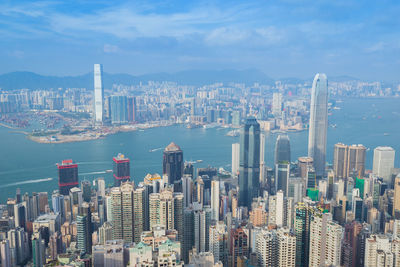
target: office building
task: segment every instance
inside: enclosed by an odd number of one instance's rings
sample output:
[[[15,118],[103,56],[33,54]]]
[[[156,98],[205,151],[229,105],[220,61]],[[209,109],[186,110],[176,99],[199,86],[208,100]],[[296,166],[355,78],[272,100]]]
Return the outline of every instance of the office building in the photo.
[[[365,168],[366,148],[362,145],[354,145],[348,146],[341,143],[337,143],[339,144],[335,144],[334,151],[334,155],[333,168],[335,176],[339,179],[342,178],[346,178],[356,176],[360,178],[364,177]]]
[[[71,188],[78,186],[79,182],[78,181],[78,165],[74,164],[72,160],[63,160],[61,164],[57,164],[59,181],[58,180],[59,188],[59,193],[63,195],[68,195]]]
[[[259,182],[262,187],[265,183],[266,175],[265,156],[265,134],[261,133],[260,134],[260,165],[259,170],[260,168],[260,174]]]
[[[0,242],[1,267],[9,267],[13,266],[11,264],[12,261],[10,247],[9,242],[8,240],[4,240]]]
[[[91,182],[86,180],[85,180],[81,182],[81,186],[83,201],[90,202],[91,200]]]
[[[250,208],[252,201],[254,197],[258,197],[259,193],[259,188],[260,184],[259,181],[260,169],[259,171],[260,163],[260,126],[256,119],[250,116],[246,121],[241,133],[240,154],[239,179],[239,205],[244,206]]]
[[[290,172],[290,163],[281,161],[281,162],[276,164],[275,167],[276,190],[275,192],[282,190],[284,194],[284,196],[288,196],[288,191]]]
[[[87,202],[83,202],[82,206],[80,207],[80,211],[78,216],[77,217],[76,221],[77,225],[77,247],[80,251],[81,256],[82,255],[87,254],[85,253],[91,254],[92,244],[92,228],[91,213],[89,205]]]
[[[120,183],[126,182],[130,180],[130,162],[129,158],[126,158],[123,154],[119,153],[117,157],[113,157],[113,168],[114,186],[118,187],[122,184]]]
[[[282,107],[283,97],[281,93],[273,93],[272,106],[272,114],[275,116],[280,116],[282,112]]]
[[[212,220],[220,221],[219,220],[220,202],[220,187],[219,189],[220,184],[219,181],[215,180],[212,180],[211,183],[211,203],[212,217],[211,215]]]
[[[110,97],[111,116],[111,120],[112,124],[126,124],[128,121],[128,101],[127,96],[114,95]]]
[[[102,76],[103,74],[103,68],[101,64],[94,64],[94,118],[96,123],[102,123],[104,119],[104,92]]]
[[[239,172],[240,156],[240,144],[238,143],[233,143],[232,146],[232,175],[237,176]]]
[[[314,166],[316,173],[317,177],[323,177],[325,173],[326,155],[327,130],[328,126],[328,83],[327,78],[325,74],[316,74],[313,82],[311,95],[310,114],[309,130],[308,147],[308,156],[312,158],[314,162]]]
[[[393,148],[389,147],[377,147],[374,149],[373,164],[373,174],[381,178],[383,178],[383,181],[389,185],[393,184],[391,178],[392,170],[394,167],[395,154],[395,150]]]
[[[295,210],[294,227],[296,238],[296,266],[303,267],[309,267],[309,253],[310,231],[311,220],[313,216],[314,209],[307,204],[300,202],[295,205]]]
[[[168,177],[168,182],[169,184],[173,184],[181,180],[183,173],[184,163],[183,156],[183,152],[180,147],[173,142],[171,142],[165,149],[163,155],[163,175],[169,176]]]
[[[309,167],[312,167],[313,165],[313,159],[310,157],[299,157],[298,160],[298,165],[300,172],[300,176],[302,179],[306,179]]]
[[[276,142],[275,149],[275,164],[278,164],[283,162],[286,163],[290,163],[291,161],[290,141],[288,135],[278,135]]]

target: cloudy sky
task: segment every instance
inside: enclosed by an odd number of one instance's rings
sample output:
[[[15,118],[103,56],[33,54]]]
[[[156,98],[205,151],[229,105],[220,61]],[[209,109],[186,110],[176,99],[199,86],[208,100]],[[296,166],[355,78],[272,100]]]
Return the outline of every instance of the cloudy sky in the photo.
[[[54,75],[73,75],[86,73],[92,70],[92,63],[103,63],[105,72],[117,73],[141,74],[159,72],[173,72],[191,69],[216,70],[227,69],[259,69],[273,78],[291,77],[308,78],[319,72],[325,72],[329,75],[347,75],[370,80],[400,80],[400,0],[332,0],[234,1],[143,1],[139,0],[131,1],[73,1],[69,0],[49,1],[1,0],[0,8],[0,73],[21,70]]]

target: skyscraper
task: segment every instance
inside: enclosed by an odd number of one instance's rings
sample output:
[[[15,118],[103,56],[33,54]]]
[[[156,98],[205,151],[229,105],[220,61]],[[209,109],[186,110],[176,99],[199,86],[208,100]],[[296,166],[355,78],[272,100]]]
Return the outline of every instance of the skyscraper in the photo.
[[[78,185],[78,165],[74,164],[72,160],[63,160],[61,164],[57,164],[59,179],[59,190],[60,194],[64,195],[68,195],[71,188],[72,188]]]
[[[290,141],[288,135],[278,135],[276,142],[275,149],[275,164],[277,164],[281,162],[289,162],[289,164],[291,160]]]
[[[170,190],[165,190],[160,193],[151,193],[149,197],[149,213],[150,229],[157,225],[165,226],[165,229],[169,230],[170,229],[174,229],[174,203],[173,194]]]
[[[117,157],[113,157],[113,168],[114,186],[120,186],[122,182],[125,182],[130,180],[130,162],[129,158],[126,158],[123,154],[119,153]]]
[[[124,124],[128,122],[128,101],[127,96],[112,95],[110,99],[111,113],[111,120],[112,124]]]
[[[112,219],[113,235],[113,239],[122,239],[127,242],[133,242],[133,224],[134,226],[133,217],[133,185],[129,183],[125,183],[119,187],[115,187],[111,190],[112,206]]]
[[[103,72],[103,69],[101,64],[94,64],[94,114],[95,122],[98,123],[102,123],[104,118],[103,116],[104,108],[104,93],[102,76]]]
[[[78,216],[76,220],[77,224],[77,247],[80,251],[81,255],[88,253],[89,254],[91,253],[92,245],[92,235],[91,218],[91,214],[89,205],[87,202],[83,202],[82,206],[80,207],[80,211]]]
[[[214,220],[219,221],[220,197],[219,185],[219,181],[215,180],[212,180],[211,183],[211,207],[212,213],[211,217],[213,221]]]
[[[309,267],[318,267],[322,265],[327,266],[340,266],[341,244],[342,239],[343,231],[342,227],[336,223],[332,221],[330,213],[326,213],[322,214],[318,214],[314,215],[311,221],[310,232],[310,240]]]
[[[362,178],[364,176],[365,166],[366,148],[362,145],[353,145],[349,146],[339,143],[334,145],[334,158],[333,167],[336,178],[346,178],[351,177],[352,174]]]
[[[167,175],[168,177],[168,182],[169,184],[173,184],[178,181],[182,178],[184,165],[183,156],[183,152],[178,145],[173,142],[171,142],[165,149],[163,155],[163,175]]]
[[[398,176],[395,178],[394,185],[394,190],[393,207],[393,211],[392,213],[395,218],[396,219],[400,219],[400,176]]]
[[[246,121],[241,134],[240,155],[239,178],[239,205],[244,206],[251,207],[252,199],[259,195],[260,151],[260,125],[254,117],[249,117]]]
[[[296,237],[294,233],[287,227],[282,227],[284,228],[279,228],[277,231],[277,237],[278,245],[277,243],[278,255],[278,267],[295,267],[296,251]]]
[[[210,228],[209,250],[213,253],[215,262],[221,261],[224,265],[225,266],[227,265],[228,247],[227,245],[228,239],[227,227],[225,223],[221,221],[220,221],[215,224],[210,226]]]
[[[309,132],[308,147],[308,156],[313,158],[315,170],[318,177],[323,177],[325,172],[326,156],[327,128],[328,128],[328,83],[326,75],[318,73],[315,77],[313,82],[311,95],[310,114]]]
[[[360,144],[356,145],[352,145],[348,147],[347,168],[347,174],[346,172],[347,177],[350,177],[352,173],[359,177],[360,178],[364,177],[365,167],[366,151],[366,147]]]
[[[136,97],[129,97],[127,103],[127,114],[128,122],[132,122],[131,123],[136,121]]]
[[[309,260],[309,249],[310,231],[310,227],[311,219],[313,215],[314,211],[312,207],[310,207],[305,203],[296,203],[295,210],[295,223],[296,245],[296,266],[303,267],[307,267]]]
[[[144,210],[145,212],[144,206],[145,190],[143,187],[139,187],[133,191],[133,241],[138,244],[141,240],[141,235],[144,229],[144,220],[145,220],[149,219],[144,217]]]
[[[277,254],[277,239],[275,231],[261,230],[261,232],[256,235],[256,242],[255,250],[257,257],[258,262],[258,266],[277,266],[278,255]]]
[[[333,168],[335,175],[338,179],[347,177],[346,176],[347,154],[347,152],[348,146],[341,143],[339,143],[334,145],[334,153]]]
[[[9,242],[8,240],[4,240],[0,242],[0,248],[1,262],[1,266],[4,267],[8,267],[12,266],[11,263],[11,254]]]
[[[240,144],[238,143],[233,143],[232,146],[232,175],[237,176],[239,171],[240,153]]]
[[[392,170],[394,167],[395,151],[393,148],[389,147],[377,147],[374,149],[373,166],[373,174],[374,174],[383,179],[388,185],[392,184],[391,178],[391,174]]]
[[[279,190],[283,190],[284,196],[288,196],[289,179],[290,175],[290,163],[286,162],[280,162],[275,165],[275,173],[276,187],[275,192],[278,192]]]
[[[261,133],[260,134],[260,176],[259,181],[260,179],[260,184],[263,185],[265,184],[266,173],[265,172],[265,134]]]
[[[273,93],[272,108],[272,112],[274,116],[280,116],[282,111],[282,94],[280,93]]]

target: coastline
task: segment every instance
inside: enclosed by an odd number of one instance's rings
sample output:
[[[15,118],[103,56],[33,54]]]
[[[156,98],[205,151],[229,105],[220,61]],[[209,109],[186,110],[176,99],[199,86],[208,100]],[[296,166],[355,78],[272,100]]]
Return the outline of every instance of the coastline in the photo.
[[[110,135],[116,134],[122,132],[128,132],[153,128],[160,127],[166,127],[174,125],[174,123],[168,122],[157,122],[155,123],[148,123],[131,125],[113,126],[108,126],[93,130],[82,133],[70,135],[65,135],[58,133],[39,136],[32,135],[32,133],[25,131],[19,129],[3,123],[0,123],[0,126],[10,129],[15,130],[13,132],[25,134],[28,139],[34,142],[44,144],[55,144],[68,143],[88,141],[102,139]]]

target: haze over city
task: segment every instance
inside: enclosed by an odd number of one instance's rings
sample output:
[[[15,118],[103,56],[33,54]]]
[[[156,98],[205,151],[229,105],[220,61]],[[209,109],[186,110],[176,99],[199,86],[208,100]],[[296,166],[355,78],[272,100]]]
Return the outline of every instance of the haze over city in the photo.
[[[161,72],[172,73],[185,70],[257,69],[275,79],[290,77],[311,79],[316,72],[324,72],[331,76],[352,76],[365,80],[398,81],[400,38],[398,32],[400,25],[397,15],[400,11],[399,1],[315,1],[307,0],[295,1],[280,1],[143,1],[83,1],[78,4],[67,1],[1,1],[0,6],[0,30],[2,37],[0,45],[0,74],[15,71],[31,71],[39,74],[60,76],[85,74],[94,62],[101,62],[107,66],[106,71],[112,73],[126,73],[136,75]]]
[[[3,0],[0,7],[0,267],[126,267],[400,267],[400,29],[400,3],[396,1],[314,0],[250,1],[26,1]]]

